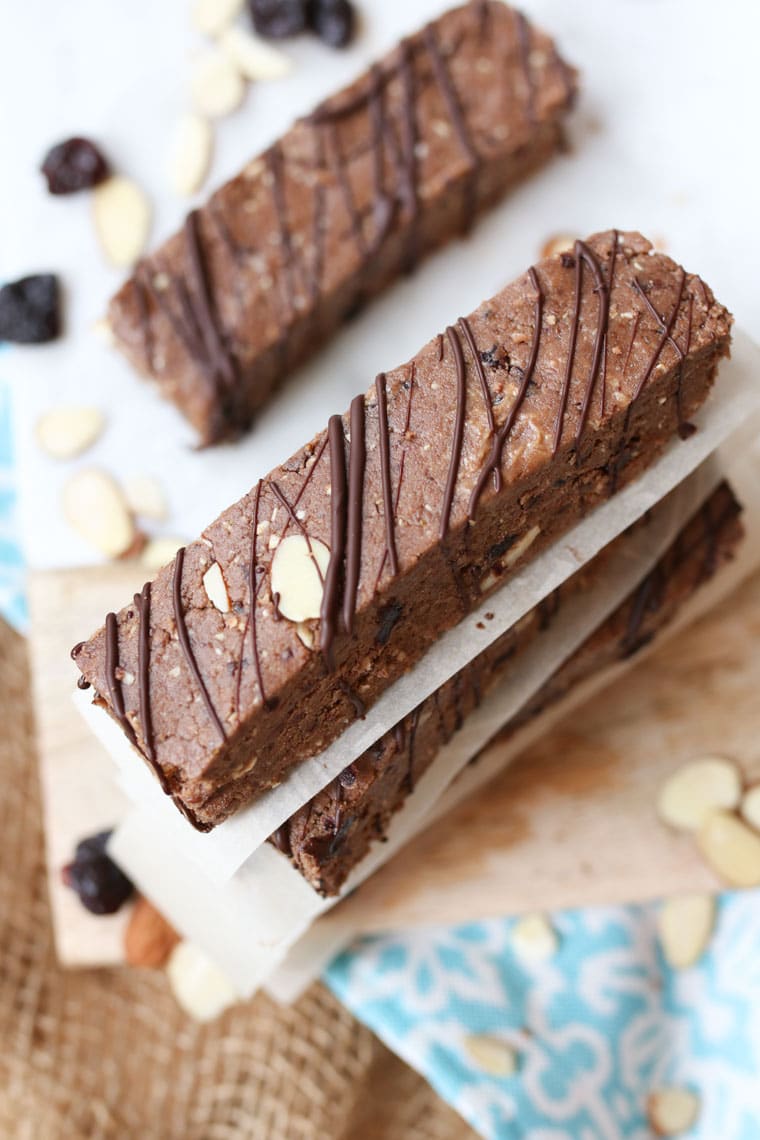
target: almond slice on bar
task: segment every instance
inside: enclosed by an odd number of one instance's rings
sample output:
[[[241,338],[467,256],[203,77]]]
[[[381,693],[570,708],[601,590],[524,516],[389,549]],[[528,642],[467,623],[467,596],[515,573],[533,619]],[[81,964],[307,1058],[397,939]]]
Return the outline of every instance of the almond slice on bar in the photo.
[[[129,267],[137,261],[147,245],[151,221],[151,208],[147,197],[141,188],[132,180],[122,176],[114,176],[95,186],[92,192],[93,215],[97,236],[105,256],[115,267]]]
[[[135,542],[136,534],[133,519],[120,488],[114,479],[104,471],[94,468],[87,468],[74,473],[63,488],[63,504],[65,517],[74,530],[86,541],[106,557],[115,558],[124,555]]]
[[[203,575],[203,583],[206,594],[210,602],[221,612],[225,613],[230,611],[231,605],[227,588],[221,568],[217,562],[213,562]]]
[[[650,1096],[647,1103],[647,1113],[650,1125],[658,1137],[674,1137],[682,1135],[694,1126],[698,1118],[701,1107],[699,1097],[690,1089],[673,1086],[668,1086],[654,1091]]]
[[[657,804],[658,814],[663,821],[678,830],[697,831],[711,812],[717,809],[733,810],[739,805],[742,791],[741,773],[735,763],[723,758],[708,756],[687,763],[678,768],[665,782],[660,791]]]
[[[81,406],[71,406],[52,409],[41,416],[37,422],[35,432],[40,447],[46,454],[55,459],[66,460],[74,458],[82,454],[94,444],[102,433],[105,423],[104,415],[98,408]]]
[[[698,846],[707,863],[728,883],[736,887],[750,888],[760,885],[760,836],[738,817],[726,811],[718,810],[710,813],[704,821],[697,837]]]
[[[213,130],[207,119],[195,113],[187,113],[181,117],[178,123],[169,153],[168,172],[171,189],[180,196],[190,196],[198,191],[206,179],[210,165],[213,147]]]
[[[277,600],[277,610],[284,617],[293,622],[300,623],[320,617],[325,575],[329,562],[330,552],[326,545],[318,540],[299,535],[290,535],[277,544],[271,567],[271,586],[273,595]]]
[[[203,53],[197,60],[194,67],[191,85],[191,89],[194,105],[199,113],[210,118],[220,118],[232,113],[241,105],[245,91],[245,83],[239,71],[226,53],[216,48]]]
[[[658,928],[660,941],[664,956],[669,965],[675,969],[687,969],[699,960],[709,943],[715,920],[715,901],[712,895],[694,893],[672,898],[663,903],[658,914]]]

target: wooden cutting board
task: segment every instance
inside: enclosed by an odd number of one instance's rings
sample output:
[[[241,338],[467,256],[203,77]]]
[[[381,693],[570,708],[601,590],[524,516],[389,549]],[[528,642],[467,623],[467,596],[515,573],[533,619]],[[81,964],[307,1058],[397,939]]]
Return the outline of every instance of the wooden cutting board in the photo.
[[[712,751],[739,759],[749,781],[760,778],[760,747],[756,742],[758,690],[760,686],[760,578],[757,574],[729,601],[658,649],[604,694],[576,710],[485,790],[414,841],[336,912],[363,931],[426,922],[446,922],[530,910],[644,899],[718,885],[689,840],[671,833],[656,820],[653,803],[663,777],[684,760]],[[60,882],[60,868],[81,836],[114,823],[126,805],[112,778],[112,764],[77,713],[70,696],[78,674],[68,655],[71,645],[143,582],[144,568],[124,563],[93,569],[33,574],[30,583],[32,672],[47,830],[47,851],[58,951],[64,965],[111,963],[121,960],[125,914],[107,920],[89,917]]]

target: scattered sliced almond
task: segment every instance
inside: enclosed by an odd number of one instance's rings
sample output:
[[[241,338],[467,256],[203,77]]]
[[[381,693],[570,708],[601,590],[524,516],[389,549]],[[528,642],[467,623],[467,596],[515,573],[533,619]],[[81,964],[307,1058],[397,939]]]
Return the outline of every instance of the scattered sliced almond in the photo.
[[[136,534],[133,519],[119,486],[111,476],[99,469],[89,468],[74,473],[65,485],[63,493],[63,504],[65,516],[70,525],[88,542],[101,553],[112,558],[120,557],[132,546]]]
[[[700,851],[712,868],[731,885],[738,887],[752,887],[760,885],[760,836],[736,816],[726,811],[718,810],[708,815],[698,833],[697,840]]]
[[[94,444],[103,431],[105,420],[101,411],[95,407],[73,406],[52,409],[41,416],[36,425],[36,435],[38,443],[44,452],[54,458],[64,460],[70,459],[82,454]]]
[[[547,239],[541,249],[540,253],[542,258],[546,258],[558,255],[564,252],[571,252],[575,243],[575,237],[566,233],[553,235]]]
[[[497,1077],[508,1077],[514,1075],[518,1066],[517,1053],[510,1045],[498,1038],[487,1035],[468,1035],[464,1041],[465,1050],[470,1057],[481,1070],[490,1075]]]
[[[658,915],[659,936],[664,956],[669,965],[675,969],[687,969],[698,961],[708,945],[715,923],[715,900],[711,895],[695,893],[672,898],[662,904]]]
[[[173,949],[181,939],[164,917],[147,899],[140,897],[135,904],[126,929],[124,945],[126,961],[129,965],[149,969],[158,969],[165,965]]]
[[[651,1093],[647,1103],[647,1113],[650,1125],[657,1136],[664,1137],[679,1136],[689,1130],[697,1121],[701,1107],[699,1097],[690,1089],[675,1087],[664,1087]]]
[[[277,544],[271,567],[271,592],[278,597],[278,611],[284,617],[297,623],[319,618],[323,593],[323,583],[330,556],[329,549],[319,540],[307,538],[301,534],[288,536]]]
[[[306,648],[310,650],[314,648],[315,642],[315,636],[311,627],[305,621],[297,624],[296,629],[296,633],[299,639]]]
[[[174,537],[160,537],[149,539],[141,553],[141,563],[149,570],[157,571],[172,561],[180,548],[186,545],[186,540]]]
[[[138,259],[145,249],[149,236],[151,220],[151,208],[147,196],[135,182],[122,176],[113,176],[96,186],[92,192],[93,214],[96,231],[102,249],[109,261],[117,267],[129,267]]]
[[[665,782],[660,791],[657,804],[658,813],[664,822],[680,830],[697,831],[711,812],[717,809],[733,810],[739,805],[742,789],[740,771],[734,763],[723,758],[707,756],[687,763],[678,768]]]
[[[192,10],[192,22],[194,26],[201,34],[209,36],[217,36],[225,30],[240,13],[243,7],[244,0],[195,0]]]
[[[245,90],[245,84],[241,74],[225,52],[215,48],[203,53],[195,63],[191,86],[193,100],[198,113],[213,118],[223,117],[233,112],[241,104]]]
[[[169,154],[168,174],[171,187],[174,192],[182,196],[190,196],[200,189],[208,173],[213,147],[213,130],[208,120],[198,114],[187,113],[179,120]]]
[[[741,802],[740,809],[741,814],[745,821],[754,829],[760,832],[760,785],[755,785],[747,790],[744,795]]]
[[[167,505],[163,490],[159,482],[151,476],[145,475],[135,475],[124,481],[124,492],[127,502],[131,509],[138,517],[160,522],[165,520],[167,516]]]
[[[219,39],[220,46],[241,74],[249,81],[265,81],[278,79],[288,74],[292,69],[292,63],[288,56],[274,48],[261,39],[239,27],[228,27]]]
[[[546,916],[539,913],[525,915],[516,922],[511,932],[511,941],[516,953],[525,961],[536,962],[546,961],[555,955],[559,947],[559,939],[556,931]]]
[[[203,585],[208,598],[218,611],[225,613],[230,611],[231,606],[226,584],[221,568],[217,562],[213,562],[203,575]]]
[[[166,969],[170,984],[176,1000],[183,1010],[196,1021],[203,1023],[214,1019],[238,1000],[237,994],[226,977],[204,953],[189,942],[183,941],[174,948],[169,958]]]
[[[534,525],[531,529],[509,549],[504,560],[504,564],[507,569],[513,566],[532,545],[540,534],[540,528]]]

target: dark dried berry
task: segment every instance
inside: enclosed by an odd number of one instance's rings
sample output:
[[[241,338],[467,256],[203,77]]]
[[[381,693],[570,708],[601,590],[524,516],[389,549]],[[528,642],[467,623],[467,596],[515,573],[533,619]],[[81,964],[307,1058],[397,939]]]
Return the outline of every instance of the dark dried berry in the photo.
[[[87,139],[79,137],[73,137],[53,147],[44,158],[41,170],[47,181],[49,193],[56,195],[65,195],[92,188],[107,177],[110,172],[108,162],[94,143]]]
[[[309,25],[308,0],[249,0],[250,13],[256,32],[265,38],[280,39],[295,36],[307,30]]]
[[[83,906],[94,915],[105,915],[115,913],[131,895],[134,889],[131,882],[107,855],[105,848],[111,832],[105,831],[81,841],[77,846],[74,861],[63,868],[62,877],[65,884],[76,892]]]
[[[348,45],[353,38],[355,30],[355,10],[349,0],[313,0],[311,18],[312,27],[322,41],[332,47],[342,48]]]
[[[50,273],[25,277],[0,288],[0,340],[21,344],[42,344],[56,339],[60,332],[60,295],[58,279]]]

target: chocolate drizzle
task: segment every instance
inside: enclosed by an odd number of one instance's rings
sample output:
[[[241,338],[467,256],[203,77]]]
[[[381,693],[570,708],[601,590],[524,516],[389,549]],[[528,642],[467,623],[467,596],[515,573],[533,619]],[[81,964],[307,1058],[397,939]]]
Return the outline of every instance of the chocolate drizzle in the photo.
[[[212,701],[197,662],[191,643],[186,623],[182,597],[182,581],[185,552],[185,547],[179,549],[175,557],[172,587],[173,603],[173,610],[178,639],[187,665],[196,683],[209,716],[223,742],[227,740],[226,732]]]
[[[334,669],[333,643],[337,628],[337,619],[347,535],[347,490],[344,436],[342,417],[333,414],[328,423],[328,443],[330,458],[331,486],[331,529],[330,556],[326,573],[320,615],[320,644],[328,669]]]
[[[116,615],[111,612],[107,614],[105,625],[105,668],[107,685],[112,708],[131,744],[136,745],[137,741],[134,729],[126,714],[121,683],[116,674],[119,667],[118,626]]]
[[[145,755],[151,762],[155,760],[155,752],[150,699],[150,643],[151,583],[147,582],[143,587],[141,593],[134,595],[134,605],[139,618],[137,679],[138,684],[139,716],[143,739]]]
[[[675,322],[681,303],[685,281],[685,274],[682,275],[678,301],[669,321],[666,323],[637,279],[633,282],[637,292],[656,321],[661,334],[667,334],[658,351],[657,356],[664,346],[665,341],[670,344],[677,355],[679,363],[676,391],[676,405],[678,421],[678,430],[681,438],[687,438],[693,431],[693,426],[684,422],[682,391],[684,366],[691,344],[693,320],[693,294],[689,293],[686,341],[683,350],[678,344],[672,335]],[[649,370],[650,375],[654,365],[652,361]]]
[[[477,200],[477,177],[480,167],[480,159],[461,108],[459,97],[451,78],[448,68],[439,48],[435,30],[431,23],[424,28],[423,36],[435,77],[460,146],[469,164],[469,173],[463,207],[463,232],[469,231],[474,217]]]
[[[365,425],[365,398],[360,395],[352,401],[350,411],[350,440],[348,498],[348,513],[345,584],[343,604],[343,622],[346,633],[352,634],[355,614],[359,578],[360,574],[363,524],[363,501],[366,458]]]
[[[466,318],[460,318],[458,322],[467,342],[476,370],[482,391],[491,441],[492,443],[496,433],[496,428],[490,391],[481,355],[478,350],[470,324]],[[502,481],[500,465],[497,465],[493,470],[494,490],[497,492],[501,490]]]
[[[444,492],[439,531],[439,540],[443,541],[447,536],[461,458],[466,410],[466,367],[461,342],[455,329],[448,325],[446,332],[454,357],[456,374],[456,408],[453,428],[450,463]]]
[[[398,561],[395,540],[395,512],[392,494],[390,466],[390,435],[387,408],[386,377],[384,373],[380,373],[376,378],[375,384],[378,414],[378,442],[380,457],[385,525],[385,552],[389,561],[391,573],[394,577],[398,574]]]
[[[249,603],[248,626],[250,626],[252,658],[257,684],[263,705],[267,708],[271,707],[265,692],[261,659],[258,645],[257,624],[257,602],[259,589],[258,576],[257,551],[259,516],[262,481],[258,480],[255,492],[248,567],[248,585]],[[247,630],[244,630],[241,645],[241,660],[238,672],[238,718],[239,716],[239,697],[242,674],[242,656],[244,649]]]

